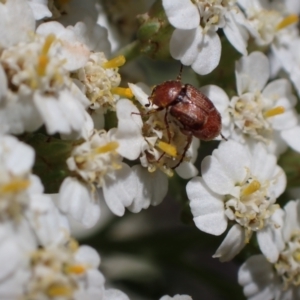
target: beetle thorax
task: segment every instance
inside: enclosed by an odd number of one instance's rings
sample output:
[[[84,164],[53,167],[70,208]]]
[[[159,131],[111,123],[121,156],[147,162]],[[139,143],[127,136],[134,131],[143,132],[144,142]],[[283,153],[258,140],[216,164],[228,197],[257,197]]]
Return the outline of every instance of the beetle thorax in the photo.
[[[162,108],[169,106],[174,101],[175,101],[181,91],[182,87],[182,86],[181,82],[173,80],[174,81],[167,81],[162,84],[159,85],[154,88],[150,97],[151,102],[159,107],[164,107]]]

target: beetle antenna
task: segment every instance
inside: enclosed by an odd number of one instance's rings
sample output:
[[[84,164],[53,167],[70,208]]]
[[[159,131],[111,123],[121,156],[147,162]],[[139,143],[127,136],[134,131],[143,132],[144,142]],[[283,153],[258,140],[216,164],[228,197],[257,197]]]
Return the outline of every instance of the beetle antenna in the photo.
[[[176,80],[179,81],[181,81],[182,72],[183,68],[183,64],[180,65],[180,70]]]

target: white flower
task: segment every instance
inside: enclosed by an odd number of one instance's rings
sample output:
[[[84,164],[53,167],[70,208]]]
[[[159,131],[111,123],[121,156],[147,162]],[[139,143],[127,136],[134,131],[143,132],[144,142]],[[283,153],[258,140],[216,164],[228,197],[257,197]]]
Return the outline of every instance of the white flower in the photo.
[[[300,241],[300,225],[299,221],[300,207],[300,201],[289,201],[283,209],[277,212],[280,222],[278,228],[274,228],[269,233],[269,238],[273,237],[275,231],[280,233],[280,235],[276,234],[278,239],[272,245],[278,253],[276,260],[271,261],[262,255],[256,255],[249,258],[241,267],[238,274],[238,281],[244,288],[244,295],[250,299],[254,299],[258,300],[263,299],[298,299],[300,294],[299,283],[299,273],[300,267],[299,263]]]
[[[89,99],[89,107],[91,116],[93,119],[95,124],[95,128],[100,129],[104,128],[104,114],[107,110],[111,110],[115,111],[116,107],[116,103],[120,98],[119,94],[126,93],[130,96],[131,92],[128,88],[126,89],[118,87],[121,81],[121,77],[118,71],[118,67],[122,66],[125,62],[124,56],[118,56],[110,60],[107,60],[103,52],[98,52],[96,53],[91,53],[87,63],[84,67],[80,69],[73,75],[82,86],[87,98]]]
[[[35,28],[35,20],[31,9],[27,1],[21,0],[9,0],[5,1],[0,1],[0,29],[1,27],[0,36],[0,48],[7,48],[17,44],[17,43],[22,42],[28,41],[30,39],[30,35],[34,32]]]
[[[119,141],[120,145],[117,151],[124,157],[132,160],[139,158],[142,166],[147,168],[151,173],[158,169],[165,173],[169,176],[173,176],[173,168],[182,178],[189,178],[197,174],[197,170],[193,164],[197,156],[197,149],[199,146],[199,139],[193,138],[189,141],[190,137],[183,133],[180,127],[166,110],[160,111],[155,111],[156,107],[154,106],[147,110],[144,105],[149,103],[149,96],[139,85],[129,84],[134,95],[141,105],[141,113],[138,109],[131,101],[124,99],[118,100],[117,107],[118,127],[113,136]],[[166,126],[165,117],[168,113],[168,126]],[[187,145],[190,148],[186,149]]]
[[[59,206],[63,212],[71,214],[77,220],[83,223],[85,226],[90,227],[96,223],[100,215],[99,197],[103,197],[112,212],[121,217],[125,211],[125,207],[131,205],[137,186],[137,181],[129,166],[122,162],[122,158],[116,151],[119,142],[111,140],[109,135],[103,130],[94,132],[87,141],[75,147],[67,161],[68,168],[78,177],[67,177],[63,182],[60,188],[59,195]],[[101,189],[98,194],[96,188]]]
[[[219,257],[221,261],[227,261],[233,258],[245,245],[251,237],[253,232],[256,232],[260,248],[267,255],[271,255],[266,248],[265,242],[263,238],[266,228],[273,223],[270,218],[274,212],[278,207],[275,203],[278,196],[284,191],[286,184],[285,172],[276,164],[276,158],[273,154],[268,154],[262,143],[256,143],[248,147],[231,140],[220,143],[219,148],[215,150],[212,155],[207,157],[203,160],[201,165],[202,177],[195,177],[187,185],[187,194],[190,201],[190,205],[196,226],[203,231],[215,235],[220,235],[226,230],[229,221],[234,221],[235,225],[230,229],[225,239],[213,257]]]
[[[90,299],[91,294],[97,299],[102,299],[104,291],[104,276],[97,270],[100,263],[100,257],[94,249],[88,246],[78,246],[75,240],[69,240],[68,243],[59,245],[50,245],[45,248],[38,249],[31,254],[30,265],[28,269],[30,276],[30,280],[25,287],[23,294],[31,299],[49,299],[53,298],[68,299],[72,298],[78,300]]]
[[[292,23],[296,28],[297,19],[296,14],[300,13],[299,12],[299,5],[297,0],[285,1],[275,1],[253,0],[237,0],[238,3],[242,8],[245,13],[247,20],[245,24],[250,33],[254,38],[256,43],[260,46],[265,46],[269,44],[278,42],[276,38],[285,35],[290,35],[289,30],[293,30],[293,28],[289,27]],[[293,15],[288,15],[292,13]]]
[[[56,38],[52,33],[46,37],[37,36],[29,43],[16,45],[5,50],[1,53],[0,62],[4,67],[6,74],[9,88],[2,100],[0,115],[1,122],[8,128],[9,133],[18,134],[28,131],[33,131],[45,123],[48,133],[51,134],[58,132],[67,134],[73,131],[80,131],[85,120],[85,107],[89,103],[85,96],[72,81],[69,73],[64,66],[64,61],[58,57],[61,52],[63,47],[61,41]]]
[[[170,52],[173,58],[178,59],[185,65],[191,65],[194,71],[199,74],[203,75],[211,72],[219,63],[221,52],[221,44],[220,39],[216,31],[221,27],[230,42],[237,50],[243,54],[248,54],[246,50],[248,35],[244,26],[245,20],[243,15],[233,1],[227,0],[228,1],[213,0],[215,1],[199,0],[194,1],[186,0],[163,0],[163,5],[170,24],[176,28],[170,40]]]
[[[284,79],[277,79],[267,84],[269,77],[269,62],[266,56],[260,52],[253,52],[248,56],[242,57],[236,64],[236,82],[238,95],[233,97],[230,101],[225,96],[218,98],[223,106],[220,111],[223,119],[227,120],[227,124],[223,123],[224,127],[229,130],[231,138],[243,143],[249,138],[257,141],[261,141],[268,145],[269,151],[277,154],[284,151],[286,147],[286,141],[289,145],[288,139],[285,138],[288,134],[290,130],[296,127],[298,123],[298,119],[296,111],[294,107],[296,104],[296,98],[292,93],[292,89],[288,80]]]

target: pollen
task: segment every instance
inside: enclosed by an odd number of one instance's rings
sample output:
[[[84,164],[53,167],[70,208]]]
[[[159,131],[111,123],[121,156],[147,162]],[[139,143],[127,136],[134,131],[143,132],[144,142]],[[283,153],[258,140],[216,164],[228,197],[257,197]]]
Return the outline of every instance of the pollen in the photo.
[[[42,55],[39,56],[37,68],[37,72],[39,76],[45,76],[46,72],[47,64],[48,66],[49,59],[47,55],[42,54]]]
[[[249,185],[244,188],[242,192],[242,196],[248,196],[252,194],[258,190],[260,189],[261,185],[258,180],[253,180]]]
[[[265,112],[264,115],[266,118],[275,116],[281,114],[285,112],[285,108],[283,106],[280,106],[273,108]]]
[[[46,38],[46,39],[41,52],[42,55],[47,55],[52,44],[56,38],[54,34],[49,34]]]
[[[293,24],[298,22],[299,21],[299,17],[297,15],[293,14],[290,15],[286,17],[278,24],[277,23],[276,29],[279,30],[280,30],[289,26]]]
[[[82,274],[86,272],[86,270],[85,266],[78,264],[76,265],[69,265],[65,267],[64,271],[68,274],[74,274],[78,275]]]
[[[162,141],[160,141],[157,143],[157,147],[164,152],[173,157],[176,157],[177,156],[177,152],[176,147],[173,146],[173,145],[166,143]]]
[[[96,148],[95,151],[97,154],[103,154],[108,152],[115,151],[119,146],[118,142],[114,141],[110,142],[103,146]]]
[[[114,94],[128,98],[133,98],[133,94],[130,88],[114,87],[111,89],[111,93]]]
[[[0,193],[17,193],[22,191],[28,188],[30,184],[30,182],[29,180],[19,179],[15,179],[8,183],[3,185],[4,186],[0,187]]]
[[[73,290],[68,286],[61,284],[52,284],[47,290],[47,292],[46,292],[49,297],[71,297],[73,293]]]
[[[119,55],[121,56],[118,56],[108,61],[103,64],[103,68],[107,69],[120,67],[120,66],[124,65],[126,61],[124,56],[123,55]]]

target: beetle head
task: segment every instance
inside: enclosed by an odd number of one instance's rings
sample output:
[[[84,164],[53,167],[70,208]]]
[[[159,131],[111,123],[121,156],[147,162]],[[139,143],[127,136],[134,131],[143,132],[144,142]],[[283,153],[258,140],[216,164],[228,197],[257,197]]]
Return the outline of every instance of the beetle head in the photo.
[[[180,92],[182,88],[182,85],[180,81],[176,81],[175,80],[171,81],[167,81],[159,85],[155,86],[149,99],[152,103],[156,105],[160,108],[164,108],[168,106],[176,99]]]

